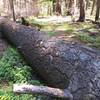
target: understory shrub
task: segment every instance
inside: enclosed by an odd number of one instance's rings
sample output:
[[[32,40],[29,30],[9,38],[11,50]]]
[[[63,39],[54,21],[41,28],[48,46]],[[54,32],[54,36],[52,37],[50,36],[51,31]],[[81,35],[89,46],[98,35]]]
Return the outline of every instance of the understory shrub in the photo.
[[[89,36],[90,35],[84,34],[76,34],[76,37],[82,42],[87,43],[91,43],[95,42],[95,39],[94,38]]]
[[[33,95],[25,94],[15,95],[12,91],[12,87],[14,83],[30,83],[36,85],[41,85],[40,81],[38,80],[32,80],[32,76],[31,73],[32,71],[30,67],[28,66],[20,55],[15,48],[11,48],[11,47],[7,49],[4,53],[4,54],[0,60],[0,100],[44,100],[44,96],[38,95]]]
[[[0,61],[0,81],[10,81],[14,82],[18,83],[16,82],[23,83],[28,82],[31,78],[31,68],[28,66],[27,65],[21,57],[20,54],[15,50],[17,49],[12,48],[8,48],[4,54]]]

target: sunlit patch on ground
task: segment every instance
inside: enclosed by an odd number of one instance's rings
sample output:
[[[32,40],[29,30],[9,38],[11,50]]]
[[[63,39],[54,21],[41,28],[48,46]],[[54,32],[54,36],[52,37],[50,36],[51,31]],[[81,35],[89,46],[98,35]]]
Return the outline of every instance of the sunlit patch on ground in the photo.
[[[71,22],[71,18],[70,16],[64,17],[59,16],[56,16],[52,17],[42,18],[38,18],[30,19],[29,21],[34,24],[35,23],[39,24],[40,26],[41,24],[41,29],[39,30],[44,31],[47,33],[51,36],[56,36],[57,38],[61,38],[67,41],[73,41],[73,42],[75,41],[83,43],[89,46],[96,47],[96,48],[100,48],[100,28],[96,25],[91,22],[92,21],[87,21],[82,23],[78,22]]]

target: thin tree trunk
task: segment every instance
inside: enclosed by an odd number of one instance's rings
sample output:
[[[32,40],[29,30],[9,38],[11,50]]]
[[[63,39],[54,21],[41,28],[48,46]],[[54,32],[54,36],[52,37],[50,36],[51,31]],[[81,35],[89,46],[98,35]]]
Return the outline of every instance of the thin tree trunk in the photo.
[[[100,8],[100,0],[97,0],[96,10],[95,21],[99,20]]]
[[[13,21],[16,21],[15,14],[14,5],[13,0],[9,0],[11,13],[12,15]]]
[[[61,15],[61,7],[60,0],[56,0],[56,9],[55,10],[57,11],[55,11],[57,15]]]
[[[85,20],[85,0],[79,0],[80,6],[80,14],[78,22],[79,21],[84,22]]]
[[[69,12],[71,12],[71,16],[73,23],[75,20],[76,8],[76,0],[71,0],[71,6],[70,4],[71,8],[70,6],[71,11]]]
[[[93,0],[92,8],[91,13],[92,16],[93,14],[94,9],[96,2],[96,0]]]
[[[65,2],[65,6],[67,10],[68,5],[68,1],[67,0],[63,1]]]
[[[73,96],[73,100],[100,100],[100,55],[100,51],[81,45],[82,44],[68,42],[62,39],[59,39],[55,37],[49,37],[46,33],[38,31],[34,29],[30,28],[26,26],[20,25],[3,18],[0,18],[0,31],[13,45],[17,47],[20,52],[24,57],[31,67],[33,69],[37,72],[47,85],[52,87],[64,89],[66,90],[67,89]]]
[[[86,11],[88,9],[89,5],[89,0],[86,0]]]
[[[55,11],[56,0],[54,0],[52,1],[53,7],[53,13],[54,15]]]

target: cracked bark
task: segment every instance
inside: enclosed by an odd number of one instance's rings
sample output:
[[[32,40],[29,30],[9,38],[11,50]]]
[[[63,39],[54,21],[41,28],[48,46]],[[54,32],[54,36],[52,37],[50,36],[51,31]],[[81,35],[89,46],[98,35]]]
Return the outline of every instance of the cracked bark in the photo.
[[[16,47],[17,47],[20,52],[24,57],[29,64],[30,64],[32,69],[36,71],[43,79],[45,83],[49,86],[51,86],[57,88],[66,89],[70,91],[73,95],[73,99],[76,100],[100,100],[100,51],[84,46],[80,44],[68,42],[61,39],[59,39],[55,37],[49,37],[46,33],[37,31],[37,30],[21,25],[15,23],[2,18],[0,20],[0,30],[5,37]]]

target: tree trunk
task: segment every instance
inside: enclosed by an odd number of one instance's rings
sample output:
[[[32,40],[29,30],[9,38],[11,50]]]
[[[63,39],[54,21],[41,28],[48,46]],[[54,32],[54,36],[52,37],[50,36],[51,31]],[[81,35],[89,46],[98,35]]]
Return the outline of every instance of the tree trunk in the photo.
[[[93,0],[92,8],[91,13],[92,16],[93,14],[94,9],[96,2],[96,0]]]
[[[55,12],[55,8],[56,0],[53,0],[52,2],[53,6],[52,4],[53,10],[53,15]]]
[[[79,0],[80,6],[80,14],[78,22],[79,21],[84,22],[85,20],[85,0]]]
[[[100,8],[100,0],[97,0],[96,10],[95,21],[99,20]]]
[[[49,37],[46,33],[38,31],[34,29],[30,28],[26,26],[20,25],[13,22],[7,20],[3,18],[0,18],[0,30],[3,35],[15,46],[16,46],[21,53],[29,64],[31,65],[32,69],[34,69],[43,79],[45,83],[49,86],[51,86],[57,88],[66,89],[70,91],[73,96],[73,100],[100,100],[100,55],[100,51],[95,50],[91,48],[75,43],[68,42],[62,39],[59,39],[55,37]]]
[[[61,15],[61,7],[60,0],[56,0],[56,9],[55,10],[57,11],[55,11],[57,15]]]
[[[86,0],[86,9],[87,11],[90,4],[89,0]]]
[[[72,20],[74,23],[75,19],[76,9],[76,0],[71,0],[70,4],[71,2],[70,7],[70,11]]]
[[[13,4],[14,1],[13,0],[9,0],[11,13],[13,20],[14,21],[16,21],[14,8],[14,2]]]

